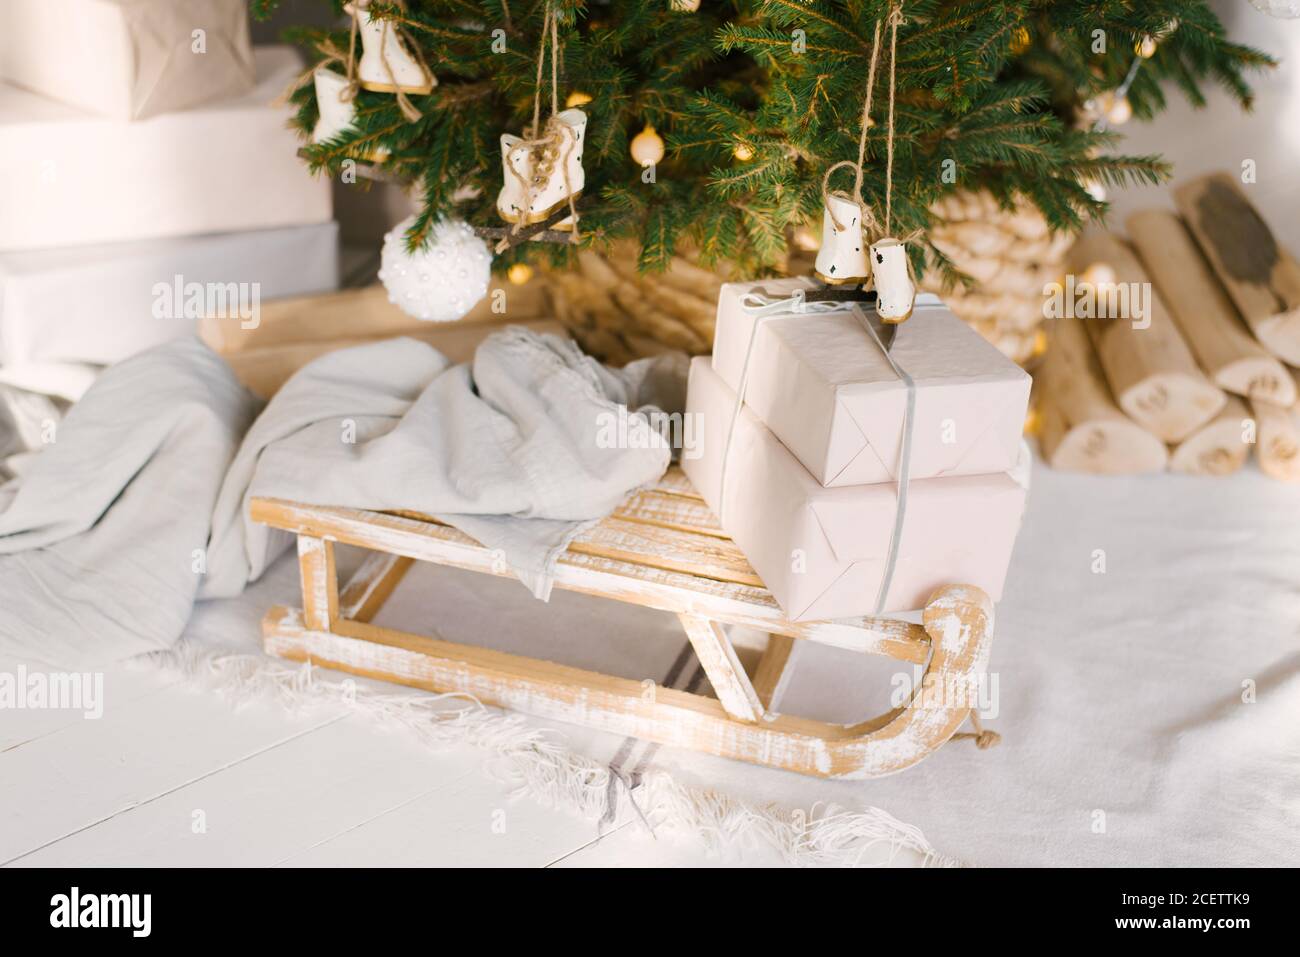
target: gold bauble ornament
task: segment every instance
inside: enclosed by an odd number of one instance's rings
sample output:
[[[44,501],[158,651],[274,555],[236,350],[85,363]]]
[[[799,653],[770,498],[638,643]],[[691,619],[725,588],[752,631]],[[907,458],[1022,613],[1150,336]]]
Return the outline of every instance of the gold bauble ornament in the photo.
[[[507,278],[509,282],[515,285],[522,285],[528,282],[533,276],[533,268],[529,265],[523,262],[512,264],[507,271]]]
[[[643,129],[630,143],[630,153],[635,162],[643,167],[647,167],[657,164],[663,159],[665,150],[664,142],[652,125],[647,124]]]
[[[747,144],[741,143],[734,148],[733,153],[734,158],[742,162],[747,162],[753,158],[754,152],[752,148]]]
[[[1023,53],[1031,46],[1031,35],[1026,27],[1020,26],[1013,35],[1010,46],[1010,50],[1013,55],[1018,55]]]
[[[567,96],[566,101],[566,108],[574,108],[583,106],[591,102],[593,98],[590,94],[580,91],[574,91]]]
[[[1135,53],[1143,59],[1150,59],[1156,52],[1157,48],[1157,44],[1154,38],[1149,34],[1144,34],[1135,45]]]

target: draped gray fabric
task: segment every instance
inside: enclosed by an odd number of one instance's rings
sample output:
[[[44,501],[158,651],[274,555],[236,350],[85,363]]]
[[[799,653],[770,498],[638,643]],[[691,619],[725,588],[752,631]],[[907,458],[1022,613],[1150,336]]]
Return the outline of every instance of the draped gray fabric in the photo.
[[[196,599],[236,595],[292,544],[291,536],[249,522],[246,508],[252,495],[372,509],[410,509],[435,515],[497,550],[537,598],[549,596],[555,560],[576,533],[611,512],[628,493],[661,477],[672,454],[645,412],[681,410],[686,364],[682,356],[658,357],[614,371],[585,356],[568,340],[512,326],[484,340],[471,364],[453,365],[432,347],[411,339],[393,339],[330,353],[301,369],[262,410],[219,357],[196,339],[176,340],[109,368],[62,422],[56,439],[17,478],[0,488],[0,650],[54,663],[84,665],[166,647],[180,635]]]

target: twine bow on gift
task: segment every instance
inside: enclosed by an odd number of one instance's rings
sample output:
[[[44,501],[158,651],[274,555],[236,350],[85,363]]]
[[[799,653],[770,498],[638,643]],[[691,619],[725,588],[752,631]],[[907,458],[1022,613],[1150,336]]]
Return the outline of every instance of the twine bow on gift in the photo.
[[[576,143],[575,138],[568,135],[565,125],[559,118],[558,71],[561,49],[558,31],[558,15],[552,3],[547,2],[538,53],[533,115],[526,137],[514,146],[511,151],[521,149],[532,154],[531,178],[525,179],[510,161],[504,165],[523,190],[522,210],[527,211],[550,179],[558,163],[564,184],[572,226],[571,243],[579,242],[579,216],[569,174],[568,163]],[[541,120],[541,107],[545,60],[548,44],[551,52],[550,115],[543,126]],[[525,224],[525,216],[521,215],[511,228],[510,235],[517,235]],[[496,252],[501,253],[511,245],[508,236],[498,243]]]

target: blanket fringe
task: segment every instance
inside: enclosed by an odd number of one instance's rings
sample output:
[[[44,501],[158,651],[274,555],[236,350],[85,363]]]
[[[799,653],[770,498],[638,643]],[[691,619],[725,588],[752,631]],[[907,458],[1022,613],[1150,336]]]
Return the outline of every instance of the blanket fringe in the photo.
[[[354,679],[329,680],[310,664],[295,665],[260,655],[193,649],[185,645],[135,658],[136,663],[176,673],[205,690],[216,691],[238,707],[257,701],[273,701],[296,713],[329,706],[356,712],[383,726],[405,728],[431,749],[468,744],[488,752],[487,771],[511,787],[514,796],[526,796],[552,808],[567,810],[593,822],[616,819],[620,812],[634,811],[643,816],[656,836],[662,834],[700,846],[711,855],[765,845],[791,866],[860,866],[871,850],[888,844],[887,864],[906,851],[918,856],[923,866],[962,866],[960,861],[937,852],[918,829],[873,806],[856,812],[833,805],[816,805],[808,811],[753,805],[717,791],[683,785],[666,772],[656,770],[642,777],[636,789],[610,788],[611,768],[566,748],[557,734],[530,725],[524,716],[484,706],[471,696],[459,694],[383,693],[367,689]]]

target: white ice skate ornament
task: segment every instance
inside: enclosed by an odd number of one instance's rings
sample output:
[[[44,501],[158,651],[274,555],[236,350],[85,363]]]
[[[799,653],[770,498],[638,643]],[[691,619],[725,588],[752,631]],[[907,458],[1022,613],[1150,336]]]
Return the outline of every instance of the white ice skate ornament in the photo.
[[[896,239],[887,237],[879,240],[870,247],[872,273],[877,294],[876,309],[882,321],[886,323],[900,323],[908,319],[912,312],[915,295],[915,287],[910,274],[906,245]]]
[[[586,185],[582,157],[587,116],[580,109],[571,108],[554,115],[547,123],[539,139],[528,140],[509,134],[502,134],[503,185],[497,200],[497,212],[506,222],[530,225],[544,221],[572,200],[576,202]],[[557,230],[571,230],[574,224],[571,216],[552,226]]]
[[[343,133],[353,131],[356,114],[354,99],[349,95],[349,82],[345,76],[327,67],[320,67],[313,73],[319,119],[311,135],[311,143],[317,144],[330,140]],[[381,162],[387,158],[389,152],[381,146],[369,151],[364,158],[372,162]]]
[[[863,234],[862,211],[856,202],[844,196],[832,194],[827,196],[824,203],[822,241],[815,263],[815,274],[828,285],[864,284],[871,276],[871,267]]]
[[[360,35],[363,53],[357,66],[357,77],[361,86],[369,91],[421,95],[429,94],[436,84],[436,79],[428,68],[404,41],[399,28],[389,20],[371,18],[368,0],[355,0],[344,6],[344,10],[353,17]]]

